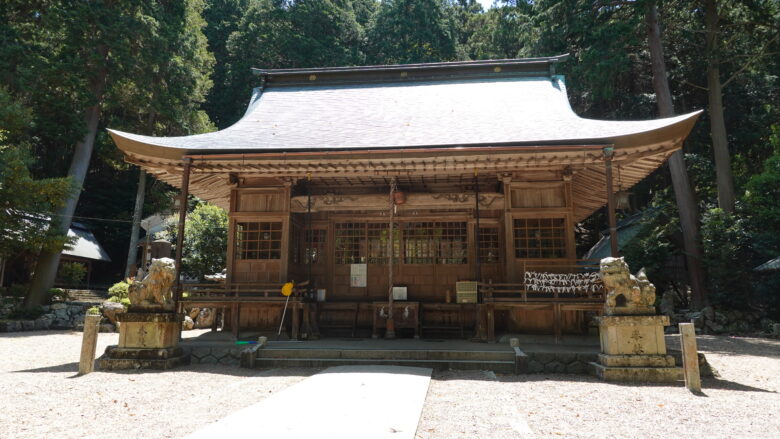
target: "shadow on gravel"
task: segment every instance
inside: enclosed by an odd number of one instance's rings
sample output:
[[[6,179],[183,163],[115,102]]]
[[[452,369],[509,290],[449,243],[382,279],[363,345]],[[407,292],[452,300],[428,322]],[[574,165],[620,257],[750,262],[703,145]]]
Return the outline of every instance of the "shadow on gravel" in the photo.
[[[192,364],[174,369],[164,370],[142,369],[114,370],[101,370],[96,366],[93,373],[102,373],[122,375],[157,374],[161,373],[174,374],[178,372],[195,373],[202,373],[220,375],[229,375],[239,377],[257,377],[261,376],[276,377],[291,377],[295,376],[308,377],[322,370],[315,368],[258,369],[251,369],[241,368],[236,365],[202,364]],[[52,373],[71,372],[78,373],[79,362],[71,362],[58,365],[29,369],[24,369],[12,371],[10,373]],[[68,378],[74,378],[82,375],[75,375]]]
[[[731,381],[718,378],[705,379],[702,380],[702,385],[703,389],[731,390],[749,392],[754,392],[777,393],[776,391],[769,390],[742,384]]]
[[[700,352],[717,354],[727,356],[746,356],[765,357],[769,358],[780,357],[780,341],[774,339],[754,337],[720,336],[701,335],[697,335],[697,347]],[[668,347],[679,349],[679,336],[667,336],[666,338]]]
[[[38,368],[12,371],[12,373],[48,373],[71,372],[78,372],[79,362],[72,362],[53,366],[42,367]]]
[[[81,335],[81,332],[78,332],[71,329],[64,329],[60,330],[38,330],[30,331],[8,332],[4,332],[0,333],[0,338],[17,339],[44,336],[58,334],[72,334],[70,333]]]
[[[531,375],[501,375],[497,376],[497,380],[504,383],[513,383],[553,381],[579,382],[588,383],[597,383],[625,387],[679,387],[684,388],[684,383],[681,381],[677,383],[643,383],[621,382],[605,382],[593,376],[585,375],[561,374],[535,374]],[[705,391],[710,389],[749,392],[778,393],[774,391],[746,385],[731,381],[718,378],[702,378],[702,387]],[[435,375],[434,375],[434,379],[443,379]],[[708,396],[701,392],[698,396]]]

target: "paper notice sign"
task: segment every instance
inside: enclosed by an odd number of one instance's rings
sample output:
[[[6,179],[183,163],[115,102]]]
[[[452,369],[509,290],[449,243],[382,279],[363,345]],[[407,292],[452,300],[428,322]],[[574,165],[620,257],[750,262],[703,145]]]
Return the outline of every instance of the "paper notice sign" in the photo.
[[[367,287],[367,264],[351,264],[351,274],[350,287]]]

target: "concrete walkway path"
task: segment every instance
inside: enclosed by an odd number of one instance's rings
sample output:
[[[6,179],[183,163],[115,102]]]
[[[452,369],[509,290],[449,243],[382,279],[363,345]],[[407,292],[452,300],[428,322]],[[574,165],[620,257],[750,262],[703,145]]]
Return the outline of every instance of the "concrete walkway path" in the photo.
[[[388,366],[340,366],[327,369],[258,403],[238,411],[190,435],[185,439],[246,438],[272,438],[276,439],[297,438],[380,438],[413,439],[415,434],[430,381],[432,370],[427,368]]]

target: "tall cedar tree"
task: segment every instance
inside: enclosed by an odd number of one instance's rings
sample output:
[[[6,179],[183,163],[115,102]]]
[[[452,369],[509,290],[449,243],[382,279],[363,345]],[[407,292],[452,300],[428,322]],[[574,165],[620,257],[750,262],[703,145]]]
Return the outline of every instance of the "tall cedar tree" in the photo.
[[[48,63],[43,67],[44,77],[65,77],[68,95],[72,96],[67,109],[81,116],[80,128],[73,129],[80,132],[75,145],[68,174],[79,189],[73,193],[55,217],[58,221],[52,228],[61,233],[67,231],[76,208],[92,155],[105,98],[112,95],[115,90],[147,92],[154,89],[156,81],[163,90],[176,85],[184,68],[160,69],[161,62],[185,65],[193,60],[174,56],[161,49],[177,43],[165,23],[170,18],[168,14],[180,15],[188,9],[187,2],[174,4],[170,7],[164,7],[153,1],[106,1],[53,2],[34,14],[40,18],[40,32],[45,36],[49,51],[47,58]],[[38,259],[30,291],[25,302],[25,306],[31,307],[41,303],[54,280],[60,252],[42,251]],[[174,73],[167,77],[158,77],[160,71]],[[205,50],[195,52],[206,58],[210,56]],[[175,101],[164,95],[159,98],[175,104]],[[198,92],[203,96],[208,87]],[[187,109],[187,105],[179,105],[183,111]],[[52,85],[43,83],[43,87]]]
[[[367,31],[367,42],[366,51],[369,64],[392,64],[419,63],[456,60],[466,56],[459,49],[457,32],[458,26],[452,4],[445,0],[383,0]]]

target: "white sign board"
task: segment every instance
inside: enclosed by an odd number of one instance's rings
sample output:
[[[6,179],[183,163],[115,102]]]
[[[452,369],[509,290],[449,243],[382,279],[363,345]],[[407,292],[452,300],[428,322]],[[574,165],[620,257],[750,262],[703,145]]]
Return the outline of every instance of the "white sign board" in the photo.
[[[350,283],[350,287],[367,287],[367,264],[351,264]]]

